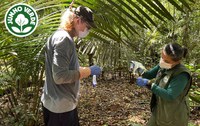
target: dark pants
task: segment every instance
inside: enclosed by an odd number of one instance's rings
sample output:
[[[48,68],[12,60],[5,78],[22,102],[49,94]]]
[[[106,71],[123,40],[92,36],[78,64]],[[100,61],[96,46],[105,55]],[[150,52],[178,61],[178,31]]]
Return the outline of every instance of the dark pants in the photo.
[[[43,114],[45,126],[80,126],[79,123],[78,113],[76,108],[73,110],[68,112],[62,113],[54,113],[50,111],[44,107],[43,108]]]

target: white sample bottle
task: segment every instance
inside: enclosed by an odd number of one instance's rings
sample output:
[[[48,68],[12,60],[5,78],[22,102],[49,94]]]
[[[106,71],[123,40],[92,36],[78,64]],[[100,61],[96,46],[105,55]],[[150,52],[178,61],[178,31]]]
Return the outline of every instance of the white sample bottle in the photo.
[[[97,83],[96,76],[97,75],[93,75],[93,77],[92,81],[93,87],[95,87]]]

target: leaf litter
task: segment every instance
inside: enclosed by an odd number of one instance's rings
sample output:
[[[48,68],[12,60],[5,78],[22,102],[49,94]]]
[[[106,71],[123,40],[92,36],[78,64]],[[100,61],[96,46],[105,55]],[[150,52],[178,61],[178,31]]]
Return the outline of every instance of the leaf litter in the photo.
[[[91,82],[87,79],[88,80],[84,80],[81,82],[80,93],[80,97],[78,107],[80,123],[81,126],[144,126],[147,122],[150,117],[151,114],[149,105],[151,96],[151,91],[145,88],[138,87],[138,86],[134,84],[130,84],[128,80],[123,79],[119,80],[105,81],[99,81],[95,88],[93,87]],[[199,126],[199,121],[198,117],[200,113],[196,114],[197,115],[192,114],[191,116],[193,122],[198,122],[197,126]]]

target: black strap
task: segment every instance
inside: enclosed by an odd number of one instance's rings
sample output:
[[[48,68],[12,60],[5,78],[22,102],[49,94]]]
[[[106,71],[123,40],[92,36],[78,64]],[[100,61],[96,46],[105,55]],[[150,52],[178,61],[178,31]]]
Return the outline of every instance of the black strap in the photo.
[[[153,110],[157,103],[156,95],[153,93],[151,98],[150,107],[151,112],[153,112]]]
[[[151,113],[155,107],[157,103],[157,99],[155,94],[153,92],[152,95],[150,105],[150,107]],[[167,74],[163,73],[166,71],[164,69],[160,69],[157,74],[161,74],[156,82],[157,85],[158,81],[159,81]]]
[[[157,103],[156,95],[153,93],[151,99],[150,106],[151,112],[152,112]],[[192,83],[192,78],[190,75],[190,81],[189,85],[184,88],[188,88],[186,94],[184,95],[185,97],[188,93],[191,87]],[[174,72],[170,78],[167,85],[165,86],[169,86],[169,83],[172,78],[177,75],[181,73],[182,72],[178,73]],[[164,77],[162,76],[166,76],[165,75],[163,72],[160,78],[160,79]],[[176,73],[176,74],[175,75],[175,73]]]

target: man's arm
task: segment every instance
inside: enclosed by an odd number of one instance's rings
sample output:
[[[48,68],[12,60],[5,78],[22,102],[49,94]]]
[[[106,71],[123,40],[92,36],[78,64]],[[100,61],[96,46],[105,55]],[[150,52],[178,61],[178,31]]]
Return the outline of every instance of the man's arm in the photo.
[[[54,47],[52,70],[53,77],[56,84],[71,83],[76,82],[74,81],[79,80],[80,76],[79,70],[71,69],[69,68],[70,64],[71,57],[75,55],[74,53],[75,53],[73,49],[75,48],[73,43],[69,41],[69,40],[66,36],[66,38],[60,41],[58,41],[54,42]]]

